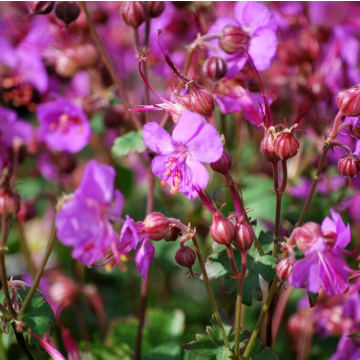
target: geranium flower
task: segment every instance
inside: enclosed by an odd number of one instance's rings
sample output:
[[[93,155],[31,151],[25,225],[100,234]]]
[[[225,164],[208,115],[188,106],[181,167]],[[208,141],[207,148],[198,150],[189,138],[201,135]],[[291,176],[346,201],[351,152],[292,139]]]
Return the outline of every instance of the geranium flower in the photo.
[[[72,257],[79,260],[82,264],[89,265],[105,256],[111,245],[115,243],[117,236],[111,224],[110,220],[120,221],[120,217],[124,201],[123,196],[118,190],[114,190],[114,186],[115,172],[113,168],[107,165],[99,164],[97,161],[93,160],[87,163],[82,180],[80,185],[73,195],[66,197],[57,214],[55,223],[58,231],[58,238],[64,245],[73,247]]]
[[[64,98],[60,98],[55,101],[47,103],[41,104],[37,107],[36,114],[40,123],[40,127],[38,133],[39,139],[43,140],[52,150],[67,151],[71,153],[75,153],[81,150],[86,146],[90,139],[91,133],[91,128],[88,120],[82,109],[81,105],[75,104]]]
[[[209,179],[209,174],[202,162],[209,163],[219,160],[223,152],[223,146],[220,138],[215,128],[211,125],[206,123],[205,118],[195,113],[188,111],[184,111],[178,123],[175,127],[172,136],[168,133],[156,123],[152,122],[145,125],[143,131],[143,138],[146,145],[152,150],[159,155],[152,160],[152,170],[155,175],[163,180],[161,184],[164,188],[168,183],[171,188],[171,193],[176,193],[181,192],[190,199],[195,198],[198,194],[197,189],[204,190],[208,183]]]

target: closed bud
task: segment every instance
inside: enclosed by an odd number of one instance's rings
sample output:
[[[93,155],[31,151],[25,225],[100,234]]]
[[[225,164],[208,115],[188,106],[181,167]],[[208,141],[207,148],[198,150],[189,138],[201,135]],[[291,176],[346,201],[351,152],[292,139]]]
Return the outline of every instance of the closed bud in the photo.
[[[61,20],[67,25],[68,25],[77,19],[80,14],[80,8],[77,2],[71,1],[61,1],[56,5],[55,12],[56,16]]]
[[[219,244],[222,245],[227,245],[231,243],[234,239],[235,235],[235,226],[231,221],[227,219],[226,219],[218,210],[213,217],[213,222],[210,228],[210,234],[214,241]]]
[[[253,243],[254,237],[254,233],[252,228],[247,222],[244,217],[241,217],[238,221],[236,225],[236,232],[234,242],[234,246],[239,250],[242,252],[245,252],[250,249]]]
[[[224,149],[223,153],[221,157],[218,161],[211,163],[210,164],[211,168],[216,172],[220,173],[226,177],[229,173],[232,167],[233,163],[233,158],[230,152],[225,149]]]
[[[37,212],[37,210],[35,204],[33,200],[22,201],[21,204],[20,209],[18,213],[18,219],[23,223],[27,222],[26,221],[30,220],[36,216]]]
[[[170,242],[175,241],[179,238],[178,237],[182,235],[182,231],[178,227],[174,226],[171,225],[168,230],[165,236],[164,237],[165,242]]]
[[[41,15],[45,15],[50,13],[53,9],[55,4],[55,1],[29,1],[28,4],[31,14]]]
[[[78,62],[73,58],[63,53],[62,53],[56,58],[55,65],[55,69],[58,75],[67,78],[69,78],[76,74],[80,69],[80,66]]]
[[[73,154],[65,152],[62,152],[60,156],[56,158],[56,163],[59,169],[60,174],[70,174],[75,168],[77,164],[76,159],[76,158]]]
[[[293,157],[298,153],[299,147],[299,143],[291,131],[283,131],[274,141],[274,148],[277,155],[281,160],[286,160]]]
[[[124,106],[118,104],[107,108],[104,115],[104,125],[109,128],[117,128],[122,124],[123,124],[127,117],[127,112]]]
[[[143,1],[128,1],[123,3],[122,10],[122,15],[124,20],[127,25],[132,27],[135,29],[139,27],[146,19],[148,15],[148,9],[147,4]]]
[[[227,64],[225,60],[218,56],[212,56],[206,60],[203,66],[203,71],[205,75],[214,81],[216,81],[222,78],[226,75],[227,71]]]
[[[239,52],[243,50],[243,43],[247,41],[249,38],[248,34],[239,27],[232,25],[228,25],[223,29],[221,38],[219,43],[222,50],[229,54],[234,54]]]
[[[263,140],[262,141],[260,146],[260,150],[267,162],[275,163],[279,161],[280,159],[276,153],[275,151],[274,144],[275,136],[274,132],[269,130],[270,129],[266,129]]]
[[[276,272],[281,281],[287,281],[291,275],[293,271],[294,265],[290,258],[284,258],[286,259],[282,259],[277,265],[276,268]]]
[[[360,128],[356,126],[350,126],[349,129],[350,134],[354,137],[358,139],[360,139]]]
[[[147,2],[149,15],[152,18],[156,18],[160,16],[163,12],[165,8],[165,3],[162,1],[149,1]]]
[[[338,166],[338,168],[341,174],[349,179],[349,186],[353,185],[352,184],[351,178],[355,177],[359,172],[360,170],[360,157],[356,155],[345,155],[339,159]]]
[[[315,242],[317,242],[318,238],[322,236],[322,233],[320,225],[316,223],[313,222],[309,222],[294,230],[295,232],[295,241],[298,248],[302,251],[308,251]]]
[[[150,239],[155,240],[155,241],[162,240],[167,234],[169,230],[169,222],[168,218],[164,215],[160,213],[156,212],[151,212],[153,213],[148,214],[144,220],[143,223],[145,227],[143,231],[145,234],[149,235]]]
[[[360,116],[360,85],[358,84],[348,89],[344,89],[339,92],[336,102],[338,107],[343,114],[350,117],[355,117]]]
[[[180,249],[176,252],[175,257],[175,261],[181,266],[189,269],[190,277],[192,276],[195,277],[195,275],[192,270],[192,267],[195,263],[196,259],[196,255],[195,251],[191,248],[182,244],[181,245]]]
[[[7,218],[15,216],[19,211],[20,209],[21,198],[18,194],[14,192],[10,189],[5,190],[1,189],[0,192],[0,218]]]

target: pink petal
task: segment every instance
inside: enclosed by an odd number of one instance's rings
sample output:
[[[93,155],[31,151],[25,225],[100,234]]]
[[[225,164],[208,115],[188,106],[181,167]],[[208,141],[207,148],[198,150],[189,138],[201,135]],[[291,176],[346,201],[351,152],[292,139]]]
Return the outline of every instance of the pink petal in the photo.
[[[155,122],[152,122],[145,125],[143,129],[143,139],[147,147],[156,153],[162,155],[169,154],[175,150],[174,145],[171,137],[169,133],[168,133]]]
[[[136,254],[135,261],[139,271],[144,280],[146,280],[147,274],[148,269],[153,258],[155,253],[155,248],[153,244],[150,241],[144,240],[138,250]]]

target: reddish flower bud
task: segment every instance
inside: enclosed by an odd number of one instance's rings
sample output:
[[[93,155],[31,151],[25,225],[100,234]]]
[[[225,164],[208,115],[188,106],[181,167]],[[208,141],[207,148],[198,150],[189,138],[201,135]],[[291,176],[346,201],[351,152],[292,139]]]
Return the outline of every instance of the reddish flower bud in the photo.
[[[75,168],[77,164],[76,158],[73,154],[64,152],[62,152],[60,156],[56,157],[56,163],[59,169],[60,174],[70,174]]]
[[[186,85],[187,91],[188,89],[189,94],[185,95],[180,95],[173,93],[174,98],[176,103],[181,105],[186,109],[197,113],[203,116],[210,116],[214,110],[215,106],[215,102],[213,96],[210,91],[199,85],[195,81],[191,81]]]
[[[313,222],[309,222],[294,230],[295,232],[295,241],[298,248],[302,251],[308,251],[313,244],[316,243],[319,237],[322,237],[322,233],[320,225],[316,223]]]
[[[56,16],[61,20],[67,25],[68,25],[77,19],[80,14],[80,8],[77,2],[71,1],[61,1],[56,5],[55,12]]]
[[[354,137],[358,139],[360,139],[360,128],[356,126],[350,126],[349,129],[350,134]]]
[[[210,164],[211,168],[216,172],[220,173],[226,177],[229,173],[232,167],[233,163],[233,158],[230,152],[225,149],[224,148],[223,154],[219,160]]]
[[[203,66],[203,71],[206,76],[210,78],[214,81],[216,81],[222,78],[226,75],[227,71],[227,64],[225,60],[218,56],[212,56],[206,60]]]
[[[181,242],[181,246],[180,249],[176,252],[175,256],[175,260],[180,266],[185,267],[189,269],[190,277],[195,277],[195,275],[192,270],[192,266],[195,264],[196,258],[196,254],[194,250],[188,246],[184,246]]]
[[[338,107],[343,114],[350,117],[356,117],[360,115],[360,85],[358,84],[348,89],[344,89],[339,92],[336,102]]]
[[[275,136],[274,132],[266,128],[264,136],[260,146],[260,150],[266,160],[266,161],[274,163],[278,162],[280,159],[276,153],[274,148],[274,144]]]
[[[224,217],[220,212],[221,211],[217,211],[214,215],[213,218],[213,222],[210,228],[210,234],[214,241],[219,244],[224,245],[230,244],[233,240],[235,236],[235,225],[229,220]]]
[[[349,186],[353,185],[352,184],[351,178],[355,177],[359,172],[360,170],[360,157],[356,155],[345,155],[339,159],[338,166],[338,168],[341,174],[349,179]]]
[[[279,278],[283,281],[284,281],[288,280],[291,275],[293,271],[294,264],[291,260],[290,258],[284,258],[286,259],[282,259],[277,265],[276,268],[276,272]]]
[[[147,2],[149,14],[150,17],[155,18],[159,17],[163,12],[165,8],[165,3],[162,1],[149,1]]]
[[[179,238],[178,237],[182,235],[182,230],[175,226],[170,226],[168,230],[168,231],[164,237],[164,240],[167,242],[175,241]]]
[[[305,328],[309,325],[308,321],[304,315],[300,313],[295,313],[295,314],[291,316],[288,322],[287,326],[290,333],[293,338],[297,340],[299,339],[299,334],[303,333]]]
[[[146,19],[148,15],[148,9],[147,4],[143,1],[128,1],[123,3],[122,10],[122,15],[124,20],[126,24],[134,28],[135,29],[139,27]]]
[[[80,70],[80,66],[78,62],[73,58],[63,53],[62,53],[56,58],[55,65],[55,69],[58,74],[59,75],[66,78],[72,77],[74,75]]]
[[[274,148],[277,155],[281,160],[286,160],[293,157],[298,153],[299,147],[299,143],[296,139],[291,131],[283,131],[274,141]]]
[[[123,124],[127,117],[128,112],[123,105],[118,104],[107,108],[104,115],[104,125],[109,128],[117,128],[122,124]]]
[[[221,37],[219,42],[220,46],[225,52],[229,54],[233,54],[243,50],[243,43],[247,41],[249,38],[248,34],[245,32],[239,27],[232,25],[228,25],[223,29],[222,33],[222,37]]]
[[[168,218],[164,215],[160,213],[156,212],[151,212],[153,213],[148,214],[144,220],[143,223],[145,227],[143,231],[144,232],[148,235],[149,235],[150,239],[154,240],[156,241],[161,240],[168,234],[169,228],[169,222]]]
[[[21,199],[19,195],[11,190],[9,189],[5,191],[2,188],[0,191],[0,218],[5,217],[13,217],[19,212],[20,208]]]
[[[55,4],[55,1],[29,1],[28,4],[31,14],[41,15],[45,15],[50,13],[53,9]]]
[[[20,209],[18,213],[18,217],[21,222],[24,223],[29,220],[30,220],[36,216],[37,212],[37,210],[35,204],[33,200],[22,201],[21,204]]]
[[[236,233],[234,241],[234,245],[239,251],[244,252],[250,249],[253,243],[254,237],[254,233],[252,228],[247,222],[244,217],[241,217],[238,221],[236,225]]]

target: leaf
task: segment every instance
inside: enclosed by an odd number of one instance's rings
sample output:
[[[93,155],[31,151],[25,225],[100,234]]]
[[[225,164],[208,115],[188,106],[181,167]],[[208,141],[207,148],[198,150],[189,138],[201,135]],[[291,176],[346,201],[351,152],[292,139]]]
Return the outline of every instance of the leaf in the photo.
[[[348,335],[347,336],[347,337],[352,338],[360,338],[360,332],[354,332],[356,333],[352,333]]]
[[[265,254],[269,253],[273,248],[273,232],[269,231],[266,232],[266,233],[263,231],[261,231],[258,237],[258,239],[263,250]]]
[[[269,255],[260,256],[253,244],[247,253],[247,266],[248,274],[244,280],[243,287],[243,295],[242,302],[250,307],[253,298],[259,301],[262,301],[262,293],[259,280],[259,274],[268,282],[271,282],[275,275],[275,258]],[[205,265],[210,279],[214,279],[225,276],[224,289],[230,292],[230,294],[236,299],[237,287],[237,280],[230,277],[233,275],[225,247],[219,247],[217,252],[209,256]],[[239,270],[241,267],[241,257],[239,251],[234,251],[234,257]],[[267,232],[265,235],[268,237]]]
[[[151,350],[149,355],[144,356],[144,360],[180,360],[181,358],[180,351],[180,347],[175,343],[173,344],[167,344],[159,346]]]
[[[90,121],[90,125],[93,132],[94,133],[100,136],[104,135],[105,129],[103,117],[103,115],[101,112],[97,112],[91,117]]]
[[[307,290],[307,294],[309,302],[310,307],[314,307],[316,305],[317,301],[317,299],[319,295],[318,293],[314,294],[316,293],[308,292]]]
[[[255,360],[279,360],[278,356],[273,352],[272,352],[270,348],[267,347],[263,349],[259,355],[255,357]]]
[[[121,136],[116,139],[112,148],[112,155],[116,158],[127,156],[132,151],[139,153],[143,152],[146,148],[142,136],[142,131],[131,131]]]
[[[44,295],[39,291],[35,291],[34,295],[32,298],[25,314],[21,319],[25,324],[26,329],[32,332],[42,338],[46,333],[51,336],[56,325],[56,319],[53,310],[45,299]],[[22,304],[30,290],[30,288],[21,289],[21,288],[17,290],[18,297],[20,300]],[[36,341],[37,345],[39,343]]]

